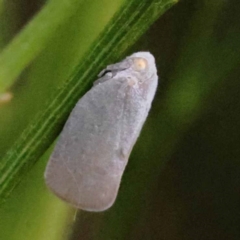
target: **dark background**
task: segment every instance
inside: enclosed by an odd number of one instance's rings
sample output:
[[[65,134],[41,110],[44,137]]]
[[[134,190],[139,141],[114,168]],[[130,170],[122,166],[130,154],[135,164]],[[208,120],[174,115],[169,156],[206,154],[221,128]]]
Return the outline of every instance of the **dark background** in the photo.
[[[240,239],[240,123],[240,103],[239,99],[240,89],[240,57],[238,48],[240,47],[240,3],[236,1],[186,1],[181,1],[151,26],[147,32],[134,47],[132,51],[140,49],[150,50],[156,58],[160,79],[158,91],[151,112],[139,141],[133,152],[124,176],[118,200],[114,207],[114,213],[109,211],[100,216],[94,214],[80,213],[78,217],[79,224],[76,225],[73,239],[182,239],[187,240],[197,239],[201,240],[214,239]],[[185,107],[186,115],[182,118],[168,121],[169,109],[165,104],[171,96],[169,92],[176,83],[180,94],[186,94]],[[87,236],[80,226],[84,226],[84,230],[94,222],[99,227],[100,237],[94,237],[90,228]],[[191,109],[191,101],[195,94],[200,96],[196,105]],[[155,182],[149,189],[146,183],[152,176],[148,175],[155,175]],[[186,92],[190,84],[195,84],[198,92]],[[139,192],[134,193],[134,187],[139,184],[144,185]],[[165,138],[160,135],[166,131],[170,140]],[[120,232],[124,232],[124,237],[118,238]],[[176,97],[174,103],[179,107],[179,102]],[[111,230],[106,230],[107,223]],[[135,168],[142,168],[138,172]],[[185,91],[184,83],[187,87]]]

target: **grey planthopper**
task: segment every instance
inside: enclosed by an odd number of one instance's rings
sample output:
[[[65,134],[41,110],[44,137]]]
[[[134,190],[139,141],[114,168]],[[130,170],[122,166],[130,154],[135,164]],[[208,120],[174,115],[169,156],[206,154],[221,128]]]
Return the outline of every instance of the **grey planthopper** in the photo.
[[[147,116],[156,91],[158,80],[157,72],[154,57],[148,52],[137,52],[118,63],[107,66],[98,76],[99,78],[91,89],[78,102],[71,113],[61,133],[58,141],[48,163],[45,173],[45,178],[47,186],[59,197],[75,207],[88,211],[103,211],[111,207],[115,200],[117,195],[123,173],[132,149],[139,135]]]

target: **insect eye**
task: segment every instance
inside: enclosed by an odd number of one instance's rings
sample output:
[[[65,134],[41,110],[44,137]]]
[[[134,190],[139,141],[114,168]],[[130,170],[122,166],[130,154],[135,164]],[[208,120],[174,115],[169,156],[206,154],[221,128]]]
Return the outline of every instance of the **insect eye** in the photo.
[[[106,70],[102,73],[101,77],[108,76],[112,76],[112,71],[110,70]]]
[[[134,69],[138,71],[145,70],[147,68],[148,64],[147,60],[143,58],[135,58],[134,61]]]

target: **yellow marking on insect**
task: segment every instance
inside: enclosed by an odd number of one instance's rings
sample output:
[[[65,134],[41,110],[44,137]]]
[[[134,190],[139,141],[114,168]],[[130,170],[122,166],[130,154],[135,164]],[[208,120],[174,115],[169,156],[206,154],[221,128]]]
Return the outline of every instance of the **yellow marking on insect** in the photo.
[[[135,58],[134,61],[134,69],[139,71],[140,70],[145,70],[147,68],[148,64],[147,60],[143,58]]]

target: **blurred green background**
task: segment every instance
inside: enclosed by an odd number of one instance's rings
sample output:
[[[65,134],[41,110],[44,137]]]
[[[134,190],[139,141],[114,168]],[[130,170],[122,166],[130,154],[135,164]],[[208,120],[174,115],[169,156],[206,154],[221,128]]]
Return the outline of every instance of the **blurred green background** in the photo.
[[[46,188],[43,178],[44,168],[51,152],[52,147],[39,159],[0,207],[0,238],[5,240],[78,239],[110,240],[133,239],[185,240],[200,239],[240,239],[240,110],[240,14],[240,2],[236,0],[182,0],[171,8],[148,28],[143,36],[121,56],[125,56],[137,51],[148,50],[155,56],[160,80],[156,96],[149,116],[138,141],[134,148],[124,175],[117,200],[111,209],[102,213],[77,212],[53,196]],[[121,0],[115,1],[106,0],[100,1],[74,1],[75,7],[65,11],[55,33],[50,31],[52,35],[41,42],[41,49],[39,41],[31,61],[18,76],[8,90],[14,95],[9,102],[0,101],[0,158],[4,159],[5,155],[17,140],[21,139],[21,134],[30,124],[34,124],[35,118],[46,106],[57,88],[62,85],[74,69],[78,62],[116,12],[125,1]],[[57,1],[10,1],[0,1],[0,49],[4,50],[31,19],[49,3],[55,5]]]

